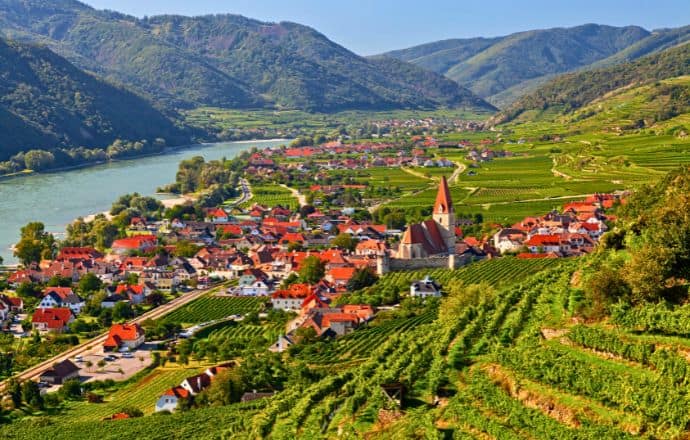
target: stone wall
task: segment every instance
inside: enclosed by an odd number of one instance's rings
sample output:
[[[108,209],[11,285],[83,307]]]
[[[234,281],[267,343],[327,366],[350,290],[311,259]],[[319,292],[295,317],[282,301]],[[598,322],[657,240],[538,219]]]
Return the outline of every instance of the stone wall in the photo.
[[[389,260],[388,270],[393,271],[407,271],[424,269],[429,268],[449,268],[449,257],[434,257],[432,258],[401,259],[393,258]],[[455,256],[455,268],[457,268],[465,265],[472,261],[472,257],[465,255]]]

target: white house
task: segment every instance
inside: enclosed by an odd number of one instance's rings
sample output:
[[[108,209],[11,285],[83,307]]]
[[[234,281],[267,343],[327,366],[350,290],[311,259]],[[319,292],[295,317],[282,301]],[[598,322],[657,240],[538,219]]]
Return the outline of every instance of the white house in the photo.
[[[410,296],[413,297],[423,298],[434,297],[441,297],[441,286],[439,285],[427,276],[423,280],[412,283],[410,287]]]
[[[155,405],[155,411],[160,412],[164,411],[173,412],[177,409],[179,401],[182,399],[187,399],[190,397],[190,393],[187,390],[180,386],[177,386],[172,388],[165,391],[158,399]]]
[[[42,309],[51,308],[70,308],[75,315],[79,314],[85,305],[85,301],[73,292],[71,288],[65,287],[50,287],[45,289],[43,293],[44,295],[37,307]]]

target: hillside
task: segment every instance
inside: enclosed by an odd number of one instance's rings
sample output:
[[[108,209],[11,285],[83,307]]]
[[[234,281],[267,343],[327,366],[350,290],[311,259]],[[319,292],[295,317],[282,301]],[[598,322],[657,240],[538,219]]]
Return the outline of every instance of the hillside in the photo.
[[[0,40],[0,131],[3,135],[0,139],[0,161],[5,160],[17,152],[32,149],[50,150],[59,147],[79,147],[100,148],[108,146],[116,139],[152,141],[157,138],[164,138],[169,142],[183,142],[186,138],[173,122],[143,98],[133,93],[110,84],[80,70],[47,48]]]
[[[406,290],[410,281],[428,274],[446,286],[447,294],[441,301],[407,302],[399,309],[380,313],[370,325],[335,340],[304,341],[281,354],[264,353],[271,339],[256,336],[276,329],[270,325],[238,324],[209,329],[209,334],[191,342],[196,351],[212,345],[244,347],[242,362],[226,380],[228,390],[250,379],[253,386],[277,385],[276,395],[249,402],[206,406],[165,416],[151,416],[157,395],[190,372],[174,361],[114,390],[104,403],[65,402],[61,413],[21,418],[0,429],[3,438],[65,439],[159,437],[214,439],[364,438],[373,439],[414,438],[597,439],[686,438],[690,424],[690,393],[688,274],[690,224],[688,220],[690,176],[684,167],[632,196],[624,206],[617,208],[618,226],[604,237],[598,250],[587,256],[560,260],[501,258],[476,263],[458,270],[433,269],[412,273],[389,273],[369,289],[378,294]],[[143,418],[106,422],[101,419],[126,404],[142,412]],[[221,396],[232,402],[231,392],[214,389],[213,399]],[[249,348],[250,344],[262,344],[263,352]]]
[[[492,119],[494,123],[507,122],[528,111],[545,111],[567,113],[604,97],[609,93],[621,88],[634,86],[690,74],[690,44],[684,44],[631,62],[604,68],[563,75],[554,79],[518,101]],[[678,112],[671,107],[662,106],[658,115],[653,115],[659,120],[668,119]],[[685,105],[682,94],[673,98],[680,105]]]
[[[559,28],[529,31],[490,39],[483,38],[446,40],[388,53],[388,55],[440,73],[458,82],[483,98],[502,108],[512,103],[521,96],[532,91],[554,75],[589,67],[601,67],[635,59],[679,44],[690,38],[690,27],[657,30],[650,32],[636,26],[616,27],[590,24],[571,28]]]
[[[313,29],[293,23],[266,23],[234,15],[219,15],[199,17],[159,16],[142,20],[110,11],[98,11],[73,0],[50,2],[42,0],[0,0],[0,31],[15,39],[44,42],[79,66],[138,89],[170,106],[190,107],[209,106],[232,108],[276,107],[328,112],[349,109],[425,108],[475,106],[492,110],[491,106],[447,79],[401,63],[374,61],[361,57],[334,43]]]

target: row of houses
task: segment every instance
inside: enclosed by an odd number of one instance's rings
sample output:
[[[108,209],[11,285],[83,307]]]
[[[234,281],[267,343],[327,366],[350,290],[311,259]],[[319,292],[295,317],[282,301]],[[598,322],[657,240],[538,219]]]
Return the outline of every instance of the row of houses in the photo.
[[[517,253],[557,257],[577,256],[591,252],[598,242],[600,238],[608,229],[607,222],[615,220],[614,216],[606,214],[605,211],[621,200],[621,195],[607,194],[595,194],[582,201],[566,203],[561,212],[554,210],[540,217],[528,217],[510,227],[501,229],[492,236],[492,245],[500,254]]]

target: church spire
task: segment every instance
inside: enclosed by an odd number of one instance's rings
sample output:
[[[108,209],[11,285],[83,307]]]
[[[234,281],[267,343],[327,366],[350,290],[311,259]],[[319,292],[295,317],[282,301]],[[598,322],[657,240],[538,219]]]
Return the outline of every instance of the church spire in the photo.
[[[434,214],[447,214],[453,212],[453,208],[452,201],[449,188],[445,176],[442,176],[437,195],[433,211]]]

